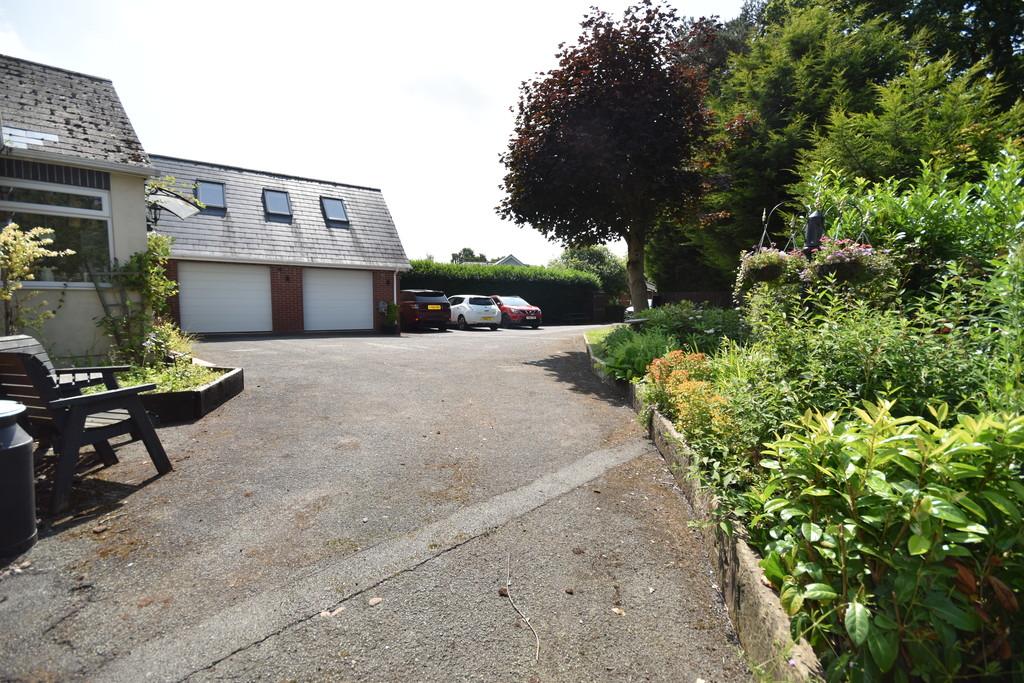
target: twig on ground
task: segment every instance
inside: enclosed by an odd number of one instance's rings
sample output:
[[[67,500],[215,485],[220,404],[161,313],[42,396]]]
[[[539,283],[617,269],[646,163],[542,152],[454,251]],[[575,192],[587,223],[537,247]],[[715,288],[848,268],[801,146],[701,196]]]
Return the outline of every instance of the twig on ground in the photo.
[[[514,602],[511,593],[511,553],[508,553],[507,568],[506,591],[506,596],[509,600],[510,604],[523,621],[527,623],[535,638],[536,643],[535,658],[535,663],[539,663],[540,641],[538,633],[530,621]]]

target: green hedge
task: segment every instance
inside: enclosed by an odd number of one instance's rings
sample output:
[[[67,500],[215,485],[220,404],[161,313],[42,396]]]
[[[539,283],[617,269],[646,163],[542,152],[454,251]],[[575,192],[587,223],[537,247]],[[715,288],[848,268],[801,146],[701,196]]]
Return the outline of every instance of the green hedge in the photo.
[[[542,309],[545,322],[556,323],[573,321],[572,316],[581,314],[590,322],[593,312],[593,297],[600,285],[598,278],[593,274],[575,270],[534,266],[495,266],[471,264],[446,264],[423,260],[412,260],[412,270],[401,277],[402,289],[437,289],[448,294],[517,295]]]

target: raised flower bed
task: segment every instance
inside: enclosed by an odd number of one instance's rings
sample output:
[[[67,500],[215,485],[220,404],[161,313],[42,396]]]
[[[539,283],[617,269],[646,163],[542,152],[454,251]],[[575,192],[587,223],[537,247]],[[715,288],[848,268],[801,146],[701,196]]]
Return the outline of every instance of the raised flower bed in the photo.
[[[160,425],[193,421],[201,418],[244,390],[244,374],[242,368],[209,367],[210,371],[222,373],[211,382],[194,388],[168,391],[156,391],[141,395],[144,407]]]

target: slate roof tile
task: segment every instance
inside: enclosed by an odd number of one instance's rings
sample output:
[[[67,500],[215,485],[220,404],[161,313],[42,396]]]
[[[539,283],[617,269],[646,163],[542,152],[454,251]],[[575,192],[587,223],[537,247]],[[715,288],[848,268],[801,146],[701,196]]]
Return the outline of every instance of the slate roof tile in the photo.
[[[14,129],[13,141],[24,144],[17,130],[54,135],[56,140],[45,138],[38,143],[29,144],[24,148],[57,153],[88,160],[106,161],[143,167],[148,166],[149,160],[122,105],[111,81],[0,54],[0,116],[4,129]]]

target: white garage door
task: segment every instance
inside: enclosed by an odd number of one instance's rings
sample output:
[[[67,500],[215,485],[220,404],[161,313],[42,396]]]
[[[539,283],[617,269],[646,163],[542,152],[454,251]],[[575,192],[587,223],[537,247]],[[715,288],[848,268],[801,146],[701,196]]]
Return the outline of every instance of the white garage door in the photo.
[[[364,330],[373,328],[373,303],[372,274],[368,271],[314,268],[305,268],[303,272],[303,292],[304,326],[306,330]]]
[[[182,328],[188,332],[268,332],[272,330],[270,270],[268,266],[194,262],[183,261],[178,263],[179,296]]]

